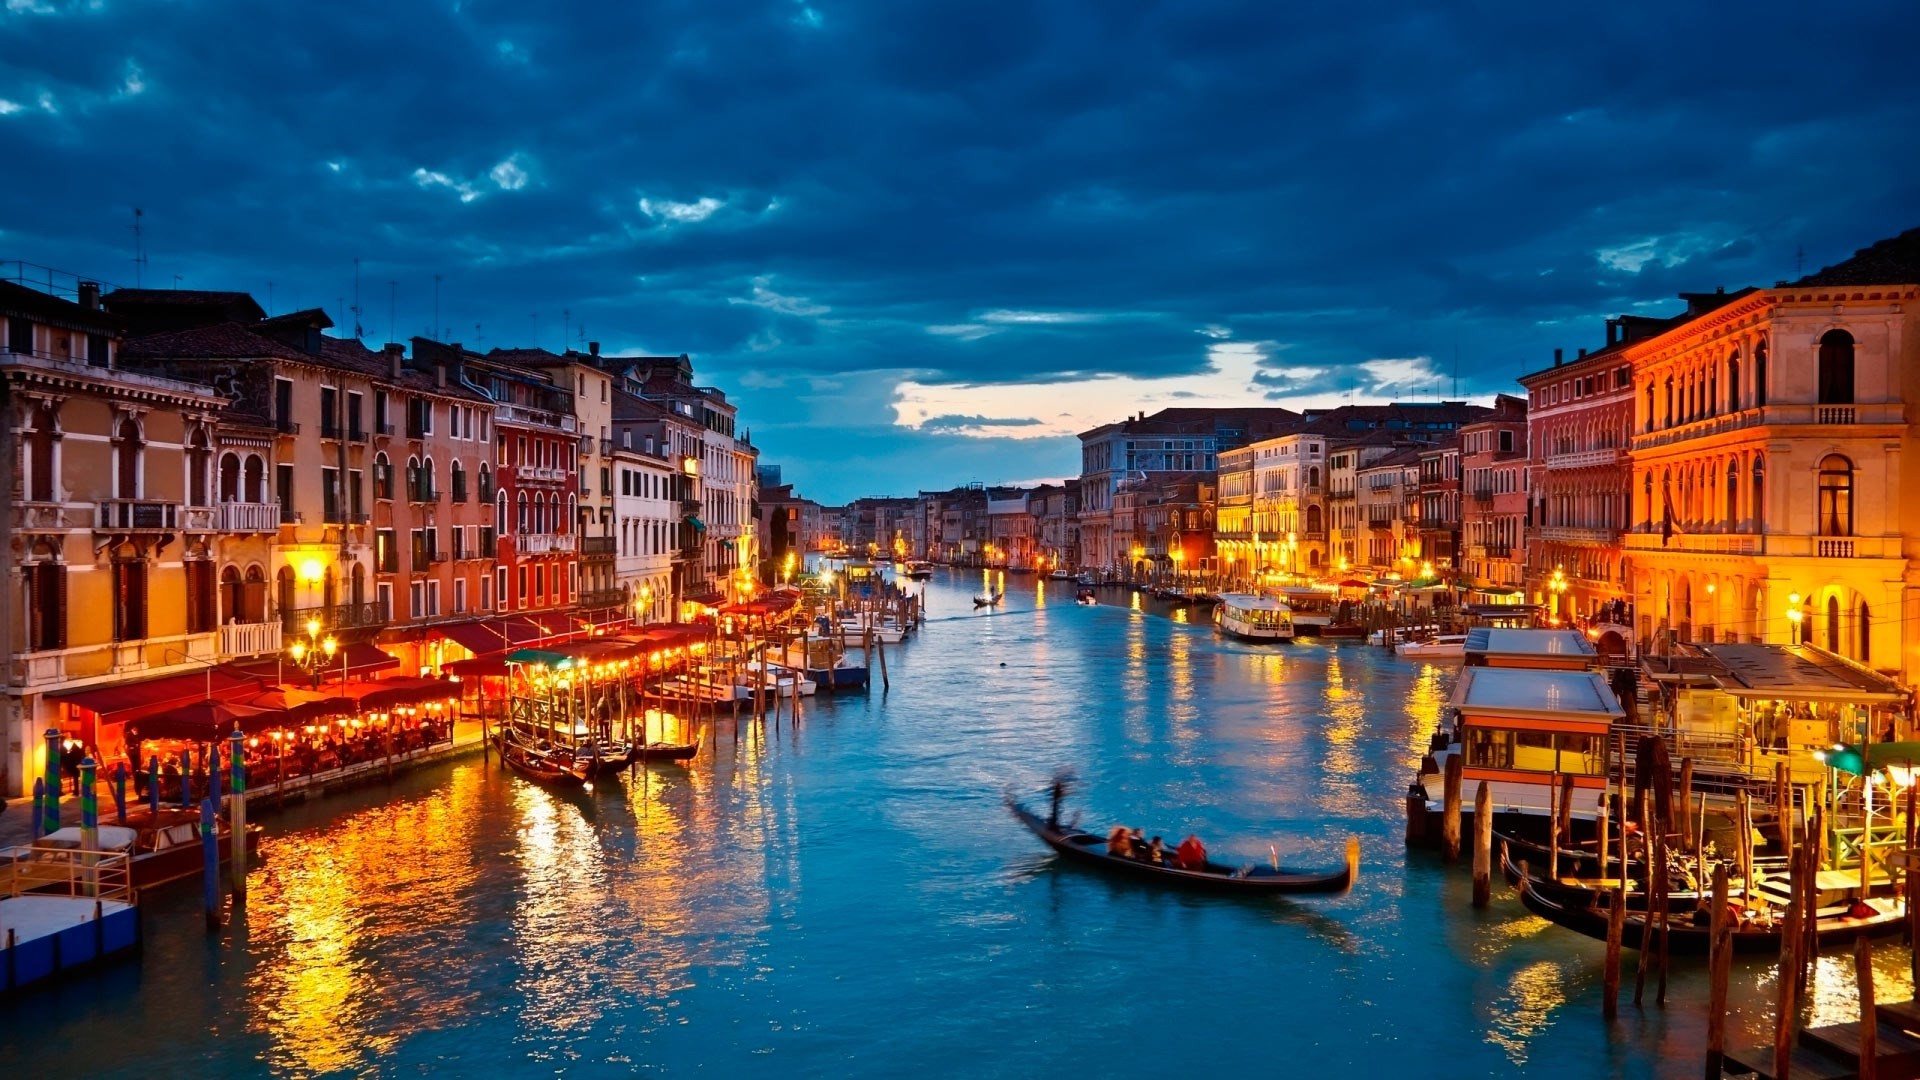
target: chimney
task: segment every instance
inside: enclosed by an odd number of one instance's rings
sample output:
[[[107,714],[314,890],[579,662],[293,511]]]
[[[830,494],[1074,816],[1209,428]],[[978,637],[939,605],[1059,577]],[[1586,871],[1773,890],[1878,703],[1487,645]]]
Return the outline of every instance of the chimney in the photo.
[[[1563,362],[1563,348],[1556,348],[1554,351],[1554,366],[1557,367],[1561,366]]]
[[[596,356],[600,355],[601,342],[595,341],[588,342],[590,355]]]
[[[443,389],[447,386],[447,366],[444,361],[435,363],[435,369],[436,387]]]
[[[390,375],[392,380],[398,381],[402,376],[404,352],[405,346],[398,343],[387,343],[384,348],[390,363]]]
[[[1588,351],[1584,346],[1578,349],[1578,358],[1585,358]]]
[[[78,284],[78,302],[81,306],[90,310],[98,310],[100,306],[100,287],[97,282],[83,281]]]

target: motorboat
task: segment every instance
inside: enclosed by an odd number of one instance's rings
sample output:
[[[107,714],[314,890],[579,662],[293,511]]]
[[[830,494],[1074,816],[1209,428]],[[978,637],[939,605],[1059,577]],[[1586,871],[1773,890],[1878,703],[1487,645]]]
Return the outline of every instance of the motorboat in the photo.
[[[1429,638],[1403,641],[1395,646],[1396,655],[1411,659],[1442,660],[1447,659],[1463,660],[1466,638],[1464,634],[1443,634]]]
[[[911,580],[925,580],[931,578],[934,568],[931,563],[920,561],[910,561],[905,564],[905,575]]]
[[[129,855],[130,885],[140,891],[202,873],[204,862],[197,809],[163,807],[157,816],[150,812],[130,816],[127,825],[101,823],[96,830],[96,850]],[[0,850],[0,864],[11,864],[14,875],[25,880],[67,881],[67,862],[81,857],[84,840],[79,826],[66,826],[33,840],[32,844]],[[217,820],[217,844],[222,864],[231,862],[233,840],[230,820],[220,815]],[[260,826],[248,824],[245,838],[250,858],[257,857],[261,835]]]
[[[1294,634],[1290,609],[1286,602],[1275,597],[1247,594],[1223,594],[1215,612],[1216,629],[1222,636],[1251,642],[1277,642],[1292,641]]]
[[[1097,606],[1098,601],[1096,596],[1092,589],[1081,589],[1076,596],[1076,602],[1082,606]]]

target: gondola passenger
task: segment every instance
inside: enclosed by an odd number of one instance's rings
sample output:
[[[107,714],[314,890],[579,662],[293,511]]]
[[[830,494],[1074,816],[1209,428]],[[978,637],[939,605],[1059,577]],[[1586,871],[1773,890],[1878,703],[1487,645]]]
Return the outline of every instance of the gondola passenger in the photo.
[[[1123,825],[1116,825],[1110,832],[1107,844],[1107,852],[1110,856],[1126,858],[1132,855],[1132,840],[1128,828]]]
[[[1176,849],[1176,863],[1181,869],[1194,870],[1204,869],[1206,862],[1206,849],[1196,835],[1190,833]]]
[[[1155,865],[1162,865],[1165,861],[1165,853],[1163,841],[1160,836],[1154,836],[1150,842],[1148,854],[1148,861]]]

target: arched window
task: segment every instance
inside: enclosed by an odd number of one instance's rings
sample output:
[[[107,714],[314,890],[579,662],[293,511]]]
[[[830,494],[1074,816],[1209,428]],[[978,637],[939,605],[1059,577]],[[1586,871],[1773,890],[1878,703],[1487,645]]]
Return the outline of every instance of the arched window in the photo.
[[[1818,355],[1818,404],[1852,404],[1854,400],[1854,340],[1847,331],[1837,329],[1828,332],[1820,339]]]
[[[567,516],[562,519],[563,523],[563,531],[576,531],[564,526],[570,526],[578,512],[577,507],[577,497],[570,494],[567,500],[569,511]]]
[[[33,424],[28,436],[29,452],[32,459],[28,500],[38,502],[50,502],[57,501],[54,460],[57,439],[55,418],[50,408],[42,407],[33,410]]]
[[[1826,605],[1826,649],[1837,654],[1841,651],[1840,612],[1840,604],[1837,597],[1829,596]]]
[[[296,608],[296,584],[294,571],[291,566],[281,566],[276,575],[277,607],[284,624],[290,615]]]
[[[264,502],[264,460],[258,455],[249,455],[246,459],[244,467],[243,490],[243,500],[252,503]]]
[[[1645,390],[1645,431],[1651,433],[1655,427],[1655,391],[1652,383],[1647,383]]]
[[[1840,455],[1827,455],[1820,463],[1818,479],[1818,508],[1817,533],[1823,536],[1853,536],[1852,467],[1850,460]]]
[[[507,530],[510,523],[507,514],[506,492],[502,489],[494,493],[494,526],[503,533]],[[495,553],[488,552],[483,555],[490,559],[495,557]]]
[[[222,621],[226,623],[240,622],[245,605],[245,589],[241,574],[237,567],[228,564],[221,572],[220,587],[220,602]]]
[[[206,432],[202,429],[194,431],[190,439],[187,455],[189,506],[209,506],[208,492],[211,452]]]
[[[1323,520],[1321,507],[1314,505],[1310,505],[1307,510],[1306,517],[1306,528],[1309,536],[1320,534],[1323,530]]]
[[[1736,351],[1727,361],[1727,407],[1729,412],[1738,412],[1740,408],[1740,389],[1739,385],[1740,369],[1739,355]]]
[[[456,458],[450,465],[450,485],[453,501],[457,503],[464,503],[467,498],[467,491],[466,476],[463,466]]]
[[[1719,407],[1718,378],[1717,370],[1709,365],[1707,378],[1706,413],[1709,417],[1716,415]]]
[[[391,500],[393,496],[393,478],[391,461],[383,450],[376,454],[373,467],[373,479],[374,497],[378,500]]]
[[[1645,515],[1645,525],[1646,531],[1652,531],[1655,518],[1655,506],[1653,492],[1653,479],[1651,471],[1643,475],[1643,504]]]
[[[430,456],[423,459],[421,468],[420,483],[421,487],[420,500],[427,502],[434,501],[437,496],[435,479],[436,475],[434,460]]]
[[[116,431],[115,444],[116,471],[114,488],[116,499],[137,499],[139,495],[142,441],[138,424],[131,417],[122,420]]]
[[[1857,610],[1857,660],[1864,665],[1871,662],[1870,610],[1866,601],[1860,600]]]
[[[240,493],[240,462],[238,456],[232,453],[228,453],[221,456],[219,468],[218,493],[221,502],[232,502],[239,501]]]
[[[264,571],[260,565],[256,564],[248,567],[244,583],[243,600],[240,611],[240,621],[248,623],[257,623],[266,621],[266,583]]]
[[[1670,427],[1676,423],[1674,379],[1669,375],[1665,384],[1666,397],[1665,406],[1665,420],[1663,426]]]
[[[1754,407],[1764,407],[1768,401],[1768,345],[1764,339],[1755,343],[1754,368]]]
[[[418,457],[409,457],[406,467],[405,483],[406,487],[406,496],[409,501],[420,501],[422,497],[422,476]]]
[[[1728,531],[1737,531],[1739,522],[1738,489],[1738,460],[1729,459],[1725,476],[1725,518]]]
[[[1756,453],[1753,466],[1750,496],[1751,512],[1751,531],[1757,534],[1765,531],[1765,501],[1764,458]]]
[[[529,524],[528,509],[528,500],[526,491],[517,492],[516,500],[517,508],[517,532],[523,534],[527,533]]]

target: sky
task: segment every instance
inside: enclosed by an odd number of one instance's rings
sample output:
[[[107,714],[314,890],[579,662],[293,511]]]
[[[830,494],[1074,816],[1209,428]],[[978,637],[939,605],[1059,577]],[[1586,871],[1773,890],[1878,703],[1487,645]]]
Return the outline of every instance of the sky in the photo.
[[[0,0],[0,258],[121,285],[247,290],[274,312],[321,305],[351,334],[357,258],[360,326],[369,343],[430,333],[474,347],[602,344],[604,352],[689,353],[700,380],[727,390],[758,447],[804,493],[821,500],[1077,474],[1079,430],[1169,405],[1489,398],[1563,349],[1600,346],[1607,315],[1671,313],[1677,292],[1771,285],[1920,223],[1920,80],[1912,0],[1804,4],[1295,4],[1125,0],[923,3],[894,0],[636,0],[625,3],[337,0],[324,5],[150,0]],[[134,263],[137,206],[147,263]]]

